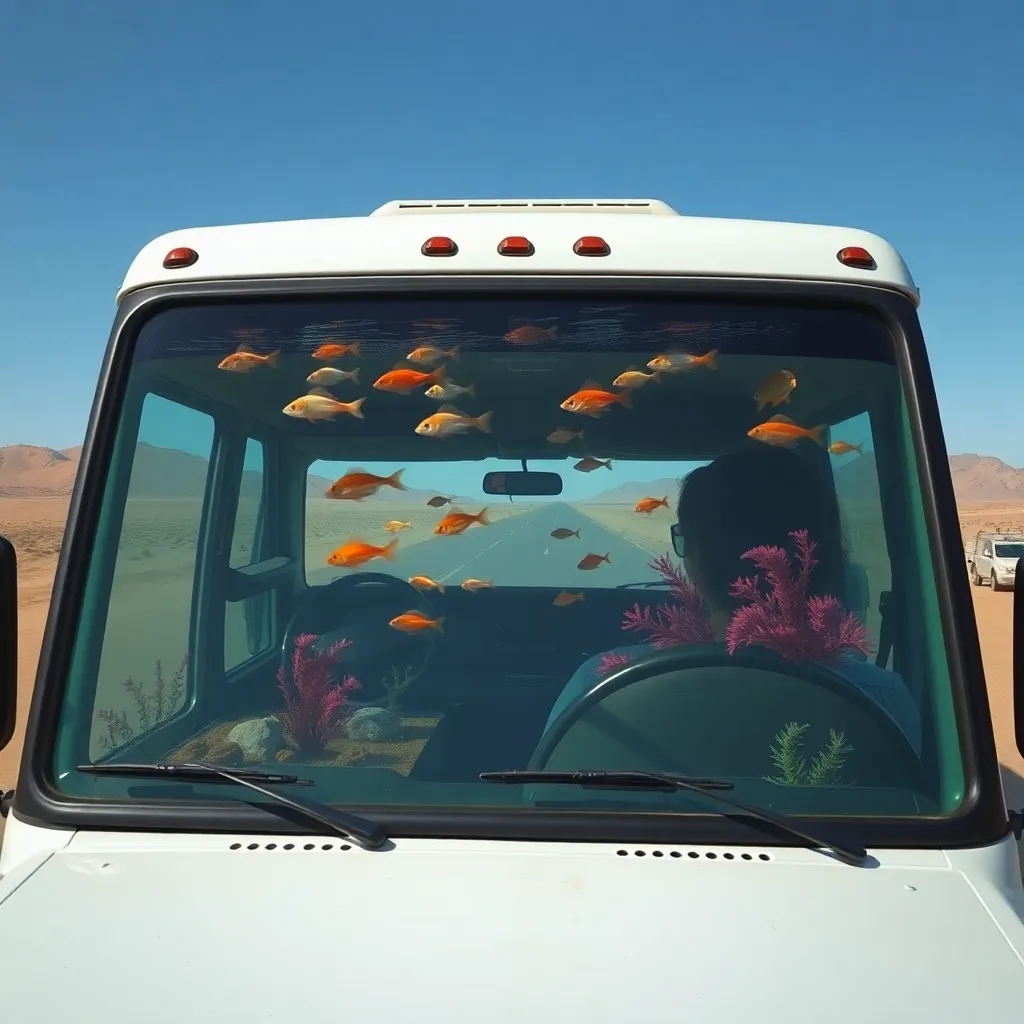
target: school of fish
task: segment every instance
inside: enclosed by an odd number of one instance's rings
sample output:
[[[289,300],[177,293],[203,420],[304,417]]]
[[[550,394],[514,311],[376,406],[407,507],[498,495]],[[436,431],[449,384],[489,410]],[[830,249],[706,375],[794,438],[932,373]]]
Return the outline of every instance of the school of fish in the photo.
[[[375,390],[407,396],[423,388],[422,395],[442,403],[436,412],[422,419],[413,430],[418,436],[440,439],[476,432],[491,434],[493,410],[470,416],[451,403],[458,398],[477,398],[475,382],[459,385],[447,378],[447,364],[459,360],[458,347],[447,349],[422,343],[407,354],[404,361],[426,369],[399,365],[377,377],[372,386]],[[615,405],[631,411],[634,392],[652,381],[661,385],[663,374],[676,375],[699,368],[718,369],[718,348],[701,354],[677,351],[660,352],[647,362],[648,373],[631,364],[612,380],[613,392],[590,380],[564,399],[559,406],[565,412],[597,419],[608,414]],[[361,353],[360,340],[324,340],[310,356],[324,364],[304,378],[310,389],[281,409],[285,415],[310,422],[333,421],[343,415],[363,420],[365,396],[342,402],[327,389],[346,383],[360,386],[359,367],[344,370],[330,364]],[[806,439],[825,448],[828,424],[804,427],[778,412],[747,431],[747,437],[764,444],[787,446]],[[385,487],[403,491],[401,468],[388,476],[380,476],[354,466],[326,489],[325,498],[360,502]],[[358,569],[377,558],[395,562],[398,538],[377,546],[354,536],[331,552],[325,562],[336,567]],[[781,368],[767,375],[753,392],[757,413],[789,402],[798,382],[792,371]],[[280,349],[262,355],[244,342],[217,363],[219,370],[240,374],[279,367]],[[490,526],[486,507],[471,515],[454,506],[433,528],[435,536],[458,536],[470,528]],[[558,327],[527,324],[509,328],[503,339],[512,346],[523,347],[557,339]],[[390,619],[389,626],[402,632],[417,633],[430,629],[443,632],[444,616],[433,619],[414,609]],[[560,426],[546,436],[549,443],[559,446],[584,440],[584,430]],[[668,495],[640,498],[632,511],[647,516],[669,506]],[[589,552],[576,565],[579,571],[593,571],[610,562],[610,554]],[[612,460],[600,460],[588,455],[576,462],[572,469],[583,473],[612,468]],[[407,578],[413,588],[444,593],[446,585],[423,574]],[[835,457],[862,452],[862,445],[838,440],[827,445],[827,451]],[[584,592],[562,591],[551,602],[558,608],[585,601]],[[494,588],[494,581],[466,578],[459,586],[469,592]],[[558,527],[549,534],[556,540],[580,539],[580,529]],[[705,325],[667,323],[661,329],[683,335]],[[413,528],[410,521],[390,520],[382,528],[393,534]],[[451,504],[453,497],[437,494],[426,502],[431,509]],[[447,321],[422,321],[413,326],[444,331]]]

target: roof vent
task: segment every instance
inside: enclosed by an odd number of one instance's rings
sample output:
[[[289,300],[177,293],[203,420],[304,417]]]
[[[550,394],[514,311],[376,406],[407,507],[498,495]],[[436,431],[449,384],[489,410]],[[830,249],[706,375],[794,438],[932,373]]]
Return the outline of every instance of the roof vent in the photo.
[[[371,216],[447,213],[518,212],[562,212],[623,213],[657,215],[678,215],[676,211],[660,200],[646,199],[544,199],[530,200],[489,200],[397,200],[386,203],[373,211]]]

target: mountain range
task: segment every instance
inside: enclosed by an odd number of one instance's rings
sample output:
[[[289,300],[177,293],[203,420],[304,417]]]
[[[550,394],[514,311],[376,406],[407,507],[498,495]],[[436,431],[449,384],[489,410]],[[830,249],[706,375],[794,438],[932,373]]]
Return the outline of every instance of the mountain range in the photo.
[[[60,450],[26,445],[0,446],[0,497],[61,497],[71,494],[81,454],[81,447]],[[209,462],[202,457],[177,450],[162,448],[141,442],[137,445],[128,496],[141,499],[162,500],[203,495]],[[371,500],[389,503],[421,504],[436,493],[412,489],[401,491],[389,487],[381,489]],[[254,470],[244,470],[241,483],[241,500],[257,500],[262,489],[262,474]],[[310,474],[306,483],[308,497],[320,499],[333,480]]]
[[[61,450],[27,445],[0,446],[0,497],[62,497],[71,493],[81,453],[80,446]],[[197,456],[140,442],[133,467],[131,493],[134,498],[167,499],[202,493],[208,461]],[[970,453],[951,456],[949,461],[956,497],[962,503],[995,501],[1024,503],[1024,469],[1015,468],[994,457]],[[680,483],[673,476],[653,481],[620,483],[590,500],[602,504],[631,504],[643,497],[668,495],[671,503]],[[863,486],[875,487],[873,456],[868,453],[841,464],[836,471],[837,487],[852,496],[863,494]],[[401,492],[384,487],[375,498],[382,501],[416,503],[431,497],[433,492],[413,490]],[[248,469],[243,475],[242,495],[255,498],[261,486],[261,474]],[[332,481],[312,475],[306,480],[309,497],[320,497]]]

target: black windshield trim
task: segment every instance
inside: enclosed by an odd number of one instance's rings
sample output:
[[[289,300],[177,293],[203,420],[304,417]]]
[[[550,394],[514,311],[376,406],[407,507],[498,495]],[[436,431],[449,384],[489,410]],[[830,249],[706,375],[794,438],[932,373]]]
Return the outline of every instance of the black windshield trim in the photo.
[[[235,830],[266,830],[265,819],[226,813],[222,804],[209,814],[197,805],[186,808],[132,802],[129,806],[68,797],[54,786],[52,760],[73,646],[64,639],[74,635],[111,455],[139,328],[151,315],[172,305],[250,299],[320,297],[330,294],[407,294],[420,291],[450,295],[516,292],[650,296],[856,309],[876,316],[891,332],[906,396],[937,579],[937,588],[965,776],[965,798],[958,812],[942,818],[856,818],[867,845],[929,848],[978,846],[999,840],[1009,832],[977,633],[937,401],[915,305],[907,296],[883,287],[806,281],[693,277],[447,276],[261,279],[159,285],[132,292],[121,302],[108,339],[70,506],[34,690],[13,814],[29,822],[52,827],[223,831],[229,821]],[[424,835],[477,834],[470,822],[496,838],[560,838],[579,826],[553,827],[550,817],[532,812],[446,810],[435,816],[421,810],[366,807],[367,813],[397,835],[430,821],[434,830]],[[645,815],[603,813],[583,829],[593,839],[613,840]],[[672,829],[676,841],[708,841],[723,828],[721,819],[687,815],[687,826]],[[538,831],[513,837],[513,820],[535,822]],[[649,821],[645,826],[665,839],[663,828]]]

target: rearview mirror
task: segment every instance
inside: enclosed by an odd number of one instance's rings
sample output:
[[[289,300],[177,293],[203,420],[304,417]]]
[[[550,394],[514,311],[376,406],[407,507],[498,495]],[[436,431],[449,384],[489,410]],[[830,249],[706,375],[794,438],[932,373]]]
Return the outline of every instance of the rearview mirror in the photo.
[[[562,493],[562,480],[560,474],[548,472],[519,471],[509,472],[490,472],[485,475],[483,482],[483,489],[486,494],[517,496],[552,496]]]
[[[17,702],[17,643],[18,639],[17,564],[14,546],[0,534],[0,750],[12,740],[15,726]]]
[[[1012,615],[1012,666],[1014,726],[1016,745],[1020,753],[1024,756],[1024,581],[1024,556],[1016,561]]]

